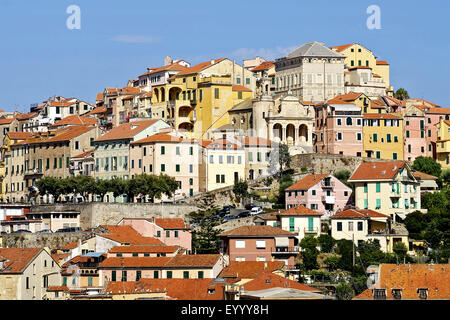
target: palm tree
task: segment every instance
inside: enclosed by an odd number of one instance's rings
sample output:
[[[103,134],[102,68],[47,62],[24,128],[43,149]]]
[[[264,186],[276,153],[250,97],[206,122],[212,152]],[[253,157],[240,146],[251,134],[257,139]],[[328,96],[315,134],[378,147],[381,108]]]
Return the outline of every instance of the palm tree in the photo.
[[[394,97],[397,99],[401,100],[405,100],[410,98],[408,93],[404,88],[400,88],[394,93]]]

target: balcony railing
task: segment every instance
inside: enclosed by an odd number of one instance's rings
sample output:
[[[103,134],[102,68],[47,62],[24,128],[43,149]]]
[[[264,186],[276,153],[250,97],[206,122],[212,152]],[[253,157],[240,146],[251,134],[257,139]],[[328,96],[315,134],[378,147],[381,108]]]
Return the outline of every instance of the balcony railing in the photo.
[[[42,167],[41,169],[37,168],[33,169],[29,169],[25,170],[25,173],[23,174],[28,175],[40,174],[44,173],[42,171]]]
[[[271,253],[274,254],[285,254],[296,253],[300,252],[300,247],[272,247],[271,249]]]
[[[325,202],[327,204],[335,204],[335,196],[333,195],[329,195],[331,196],[322,196],[321,198],[322,202]]]
[[[327,183],[325,181],[321,181],[320,185],[321,185],[322,188],[333,188],[335,186],[335,182],[333,181],[331,181]]]
[[[304,228],[304,233],[307,234],[307,233],[310,234],[317,234],[319,232],[319,228]]]

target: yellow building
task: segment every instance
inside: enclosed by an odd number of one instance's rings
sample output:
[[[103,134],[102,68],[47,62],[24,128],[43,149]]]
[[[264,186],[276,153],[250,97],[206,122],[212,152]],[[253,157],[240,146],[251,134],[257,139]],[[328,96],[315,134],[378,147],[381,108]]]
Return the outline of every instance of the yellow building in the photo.
[[[383,159],[404,160],[404,147],[403,124],[403,118],[396,115],[383,113],[384,114],[364,114],[363,119],[363,144],[364,156],[371,158]]]
[[[359,66],[370,67],[375,75],[379,75],[384,81],[386,85],[386,89],[389,95],[393,95],[393,88],[390,84],[389,75],[389,65],[386,61],[378,60],[376,59],[379,58],[375,56],[372,51],[357,43],[350,44],[330,47],[330,49],[339,53],[347,57],[344,62],[347,68],[355,67]]]
[[[441,119],[439,123],[436,125],[437,131],[436,152],[437,156],[436,159],[443,169],[450,169],[450,120],[445,120]]]
[[[165,120],[176,129],[185,131],[188,137],[200,139],[208,139],[212,137],[212,130],[229,123],[229,116],[228,111],[234,106],[247,99],[252,98],[256,82],[252,72],[227,59],[219,59],[202,63],[187,69],[169,78],[167,84],[152,87],[152,102],[151,113],[152,117]]]

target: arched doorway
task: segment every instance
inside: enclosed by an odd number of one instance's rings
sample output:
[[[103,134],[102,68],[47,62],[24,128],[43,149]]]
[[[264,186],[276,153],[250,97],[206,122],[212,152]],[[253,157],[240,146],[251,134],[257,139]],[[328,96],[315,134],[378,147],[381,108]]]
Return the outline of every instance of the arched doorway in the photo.
[[[191,123],[187,122],[181,122],[183,123],[179,124],[178,128],[180,131],[191,132],[192,132],[193,128],[193,125]]]
[[[166,101],[165,93],[165,89],[163,88],[161,88],[161,100],[159,101],[163,102]]]
[[[289,145],[291,145],[295,144],[295,126],[292,124],[288,124],[286,128],[286,140]]]
[[[281,141],[283,140],[283,134],[282,129],[283,131],[281,124],[278,123],[273,126],[273,134],[274,140]]]
[[[159,91],[156,87],[154,90],[154,96],[156,100],[155,102],[159,102]]]
[[[308,140],[308,129],[306,125],[305,124],[301,124],[299,128],[299,141],[302,142],[307,142]]]

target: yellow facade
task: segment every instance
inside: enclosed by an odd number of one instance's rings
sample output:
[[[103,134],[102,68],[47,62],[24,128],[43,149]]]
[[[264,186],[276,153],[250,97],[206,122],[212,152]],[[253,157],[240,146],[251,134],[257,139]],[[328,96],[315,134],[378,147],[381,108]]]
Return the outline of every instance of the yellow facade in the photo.
[[[363,122],[363,142],[364,156],[371,158],[383,159],[402,160],[404,159],[404,151],[403,118],[388,114],[378,114],[380,115],[372,114],[371,115],[365,114]]]
[[[377,64],[377,60],[375,56],[372,51],[357,43],[353,43],[353,44],[345,46],[341,46],[331,47],[332,50],[337,51],[347,57],[344,62],[348,68],[360,66],[366,66],[371,68],[373,73],[379,75],[384,81],[386,85],[388,92],[392,92],[394,88],[390,87],[389,72],[389,64]]]
[[[450,121],[441,119],[441,120],[436,126],[437,133],[436,152],[437,156],[436,159],[443,169],[450,169]]]
[[[210,70],[210,74],[203,74],[201,71],[189,74],[175,75],[172,80],[167,84],[152,87],[152,104],[151,111],[152,117],[156,117],[164,120],[171,124],[176,130],[185,130],[188,137],[199,139],[208,139],[212,137],[212,130],[229,123],[229,116],[228,111],[236,105],[245,100],[253,97],[253,92],[247,87],[251,87],[254,80],[252,74],[247,75],[244,71],[244,76],[251,80],[246,88],[239,85],[235,85],[236,80],[232,70],[233,62],[227,63],[229,61],[225,60],[210,68],[219,68],[216,70]]]

